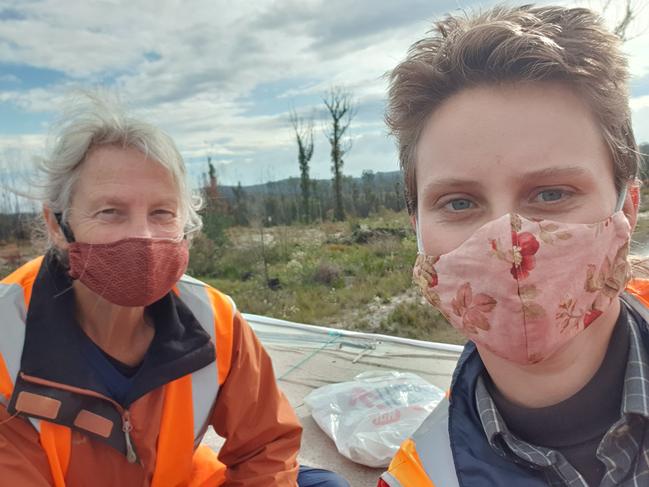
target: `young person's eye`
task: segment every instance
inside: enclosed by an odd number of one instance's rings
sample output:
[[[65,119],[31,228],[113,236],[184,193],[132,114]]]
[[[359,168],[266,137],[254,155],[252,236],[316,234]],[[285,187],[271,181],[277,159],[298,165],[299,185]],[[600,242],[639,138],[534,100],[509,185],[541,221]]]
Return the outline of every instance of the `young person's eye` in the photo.
[[[563,189],[554,188],[550,189],[539,191],[534,198],[534,202],[545,203],[553,203],[565,200],[569,196],[569,192]]]
[[[475,207],[474,203],[470,200],[466,198],[457,198],[446,202],[443,206],[447,210],[455,212],[463,211],[471,209]]]

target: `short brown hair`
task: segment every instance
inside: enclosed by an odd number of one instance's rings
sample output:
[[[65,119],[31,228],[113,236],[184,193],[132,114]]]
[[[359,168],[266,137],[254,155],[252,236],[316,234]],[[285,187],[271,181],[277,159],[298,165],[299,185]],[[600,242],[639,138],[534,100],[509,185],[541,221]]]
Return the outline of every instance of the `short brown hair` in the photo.
[[[421,130],[432,112],[449,97],[463,89],[475,86],[520,81],[561,81],[572,87],[588,104],[597,118],[604,138],[612,155],[616,188],[620,190],[625,182],[636,177],[640,158],[632,130],[627,87],[628,74],[627,61],[620,48],[621,40],[605,28],[601,18],[591,10],[579,8],[524,6],[517,7],[499,6],[480,14],[455,16],[450,15],[435,24],[429,36],[412,45],[405,60],[391,72],[386,122],[398,141],[400,164],[405,180],[405,194],[409,213],[413,214],[417,207],[415,164],[416,147]]]

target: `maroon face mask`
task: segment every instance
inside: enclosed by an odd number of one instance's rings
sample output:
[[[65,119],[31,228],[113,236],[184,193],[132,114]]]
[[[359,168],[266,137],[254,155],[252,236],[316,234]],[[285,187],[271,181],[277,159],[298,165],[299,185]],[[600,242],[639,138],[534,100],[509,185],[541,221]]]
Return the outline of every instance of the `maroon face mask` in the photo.
[[[127,238],[115,242],[104,244],[95,244],[72,242],[69,246],[69,274],[73,279],[77,279],[91,290],[111,303],[122,306],[147,306],[160,299],[170,291],[186,270],[189,257],[187,240],[177,240],[142,238]]]

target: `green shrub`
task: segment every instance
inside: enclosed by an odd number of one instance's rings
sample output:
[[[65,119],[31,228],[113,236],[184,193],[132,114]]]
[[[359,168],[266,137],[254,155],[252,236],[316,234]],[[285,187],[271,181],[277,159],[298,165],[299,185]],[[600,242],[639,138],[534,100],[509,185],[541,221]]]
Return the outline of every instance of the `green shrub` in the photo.
[[[313,282],[330,287],[340,287],[343,283],[341,270],[339,266],[328,261],[321,261],[314,270],[312,278]]]
[[[192,241],[190,252],[190,257],[188,269],[188,274],[214,277],[217,272],[217,262],[219,259],[219,252],[216,244],[203,233],[199,233]]]

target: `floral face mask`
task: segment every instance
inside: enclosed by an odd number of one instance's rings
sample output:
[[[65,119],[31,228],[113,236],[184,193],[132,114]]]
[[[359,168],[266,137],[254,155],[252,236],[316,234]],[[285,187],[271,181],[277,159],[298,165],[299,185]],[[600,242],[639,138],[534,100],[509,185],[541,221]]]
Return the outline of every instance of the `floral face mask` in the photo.
[[[508,214],[483,226],[454,251],[438,256],[426,255],[421,245],[413,271],[413,279],[431,305],[440,310],[451,324],[471,340],[506,360],[521,364],[537,363],[547,358],[587,327],[607,309],[625,287],[631,269],[627,261],[630,237],[630,225],[624,213],[618,210],[606,220],[592,224],[571,224],[545,220],[531,220],[515,214]]]

